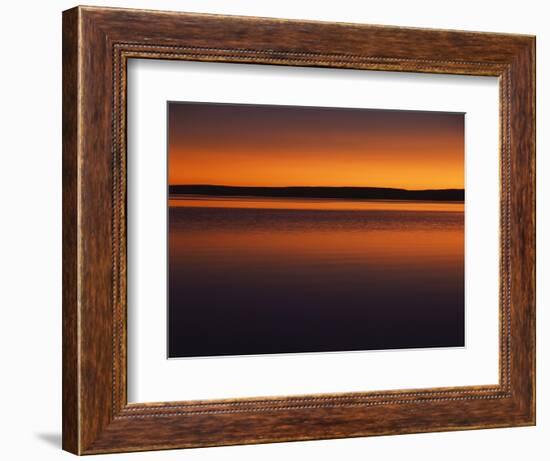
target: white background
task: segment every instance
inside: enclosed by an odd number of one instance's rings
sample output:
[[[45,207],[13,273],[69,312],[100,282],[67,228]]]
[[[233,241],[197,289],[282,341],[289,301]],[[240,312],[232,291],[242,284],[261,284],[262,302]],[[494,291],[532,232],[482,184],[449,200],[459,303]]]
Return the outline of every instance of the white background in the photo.
[[[130,61],[128,69],[128,302],[128,399],[133,402],[141,402],[365,391],[498,384],[499,177],[499,91],[497,77],[482,77],[286,67],[149,60]],[[306,354],[283,354],[231,357],[166,360],[167,235],[166,222],[166,101],[190,101],[243,103],[445,111],[465,114],[466,212],[465,253],[466,347]]]
[[[0,313],[0,347],[2,358],[0,389],[3,401],[0,413],[1,457],[7,459],[70,459],[71,455],[60,451],[61,399],[61,11],[74,5],[70,1],[28,2],[5,2],[0,19],[0,30],[3,56],[0,91],[0,189],[2,216],[0,247]],[[369,23],[537,34],[538,66],[537,110],[538,114],[538,290],[538,423],[537,427],[307,442],[117,455],[117,459],[156,460],[170,459],[187,460],[352,459],[462,460],[488,457],[502,461],[522,459],[547,460],[550,434],[550,378],[548,361],[550,356],[548,289],[544,287],[550,255],[542,236],[550,231],[549,213],[543,211],[550,197],[550,181],[543,182],[548,166],[542,154],[548,149],[550,136],[542,128],[550,126],[550,96],[544,84],[550,77],[550,33],[545,2],[533,0],[519,2],[466,0],[459,3],[434,1],[410,1],[360,2],[353,0],[303,2],[278,0],[186,1],[110,1],[109,5],[132,7]],[[102,4],[91,0],[87,4]]]

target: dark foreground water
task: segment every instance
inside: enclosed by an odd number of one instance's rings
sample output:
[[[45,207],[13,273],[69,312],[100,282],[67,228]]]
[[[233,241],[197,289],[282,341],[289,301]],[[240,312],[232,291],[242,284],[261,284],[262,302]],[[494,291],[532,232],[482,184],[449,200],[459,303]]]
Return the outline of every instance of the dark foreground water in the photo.
[[[192,200],[170,201],[169,214],[169,357],[182,357],[337,351],[464,346],[464,214],[462,205],[375,202],[355,204],[348,202],[322,201],[305,204],[284,200],[269,204],[230,200]]]

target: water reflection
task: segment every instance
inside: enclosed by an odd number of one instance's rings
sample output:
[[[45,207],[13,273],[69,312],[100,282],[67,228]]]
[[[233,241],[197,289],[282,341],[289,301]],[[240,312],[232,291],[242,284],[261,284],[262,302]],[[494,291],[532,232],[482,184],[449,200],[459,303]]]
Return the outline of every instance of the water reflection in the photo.
[[[464,345],[464,221],[463,204],[453,203],[269,199],[189,199],[170,200],[169,215],[169,354],[173,357],[335,351],[456,346]]]

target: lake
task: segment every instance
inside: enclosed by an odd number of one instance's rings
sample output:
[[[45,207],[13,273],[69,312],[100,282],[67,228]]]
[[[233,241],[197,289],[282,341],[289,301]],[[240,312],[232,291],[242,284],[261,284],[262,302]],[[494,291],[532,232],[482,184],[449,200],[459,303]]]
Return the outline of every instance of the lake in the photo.
[[[412,202],[355,200],[277,199],[245,197],[209,197],[188,196],[169,199],[169,357],[183,357],[368,350],[437,347],[464,346],[464,204],[455,202]]]

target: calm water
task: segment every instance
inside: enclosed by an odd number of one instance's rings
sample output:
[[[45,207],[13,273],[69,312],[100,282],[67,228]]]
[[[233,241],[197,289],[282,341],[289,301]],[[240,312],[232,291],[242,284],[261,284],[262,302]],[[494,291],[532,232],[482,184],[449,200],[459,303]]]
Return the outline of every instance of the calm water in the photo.
[[[169,201],[169,356],[176,357],[258,354],[459,346],[464,345],[464,221],[463,204],[318,200],[220,199],[189,198]]]

